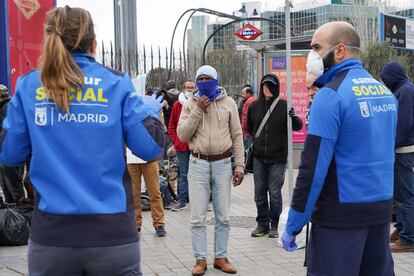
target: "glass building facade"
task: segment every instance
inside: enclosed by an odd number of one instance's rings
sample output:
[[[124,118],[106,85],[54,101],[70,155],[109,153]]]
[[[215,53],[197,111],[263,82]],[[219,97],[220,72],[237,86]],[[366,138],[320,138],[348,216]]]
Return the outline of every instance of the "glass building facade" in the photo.
[[[331,4],[322,6],[295,11],[291,12],[291,28],[294,36],[299,36],[310,35],[320,26],[328,22],[340,20],[349,22],[352,24],[358,23],[357,20],[362,20],[359,18],[362,18],[368,22],[368,24],[377,24],[379,10],[378,7],[348,5],[340,4]],[[262,22],[262,30],[264,33],[261,38],[263,40],[279,39],[285,36],[284,28],[281,28],[270,22]],[[285,18],[284,11],[269,11],[261,13],[261,17],[268,18],[274,20],[279,24],[284,25]]]
[[[209,42],[208,47],[208,51],[215,50],[220,50],[230,48],[234,48],[236,44],[236,38],[234,34],[237,30],[235,29],[238,24],[230,24],[219,31],[213,36]],[[223,26],[225,24],[219,24],[215,23],[217,24],[209,24],[207,27],[207,36],[206,41],[210,35],[219,28]]]
[[[414,18],[414,8],[412,9],[403,10],[395,12],[395,14],[401,16],[410,18]]]
[[[198,50],[201,50],[207,38],[207,32],[208,16],[203,15],[201,16],[193,16],[191,20],[191,37],[189,37],[190,41],[190,48]]]
[[[302,6],[291,12],[291,29],[295,37],[311,36],[318,27],[328,22],[335,21],[345,21],[355,25],[363,26],[364,32],[360,34],[369,40],[376,39],[378,30],[378,20],[381,2],[374,2],[359,0],[359,5],[353,5],[353,0],[331,0],[325,4]],[[276,10],[261,12],[260,17],[271,19],[276,23],[265,21],[257,22],[256,26],[264,33],[256,40],[275,40],[285,38],[285,32],[284,28],[285,20],[285,13],[282,7]],[[192,26],[191,35],[193,42],[191,46],[193,49],[202,50],[205,42],[212,33],[225,23],[207,24],[208,20],[207,16],[194,16],[192,19]],[[234,34],[244,24],[232,24],[223,29],[214,36],[210,41],[208,47],[208,51],[237,47],[239,39]],[[414,8],[403,10],[395,12],[395,7],[386,12],[406,17],[414,18]],[[255,23],[249,22],[254,25]]]

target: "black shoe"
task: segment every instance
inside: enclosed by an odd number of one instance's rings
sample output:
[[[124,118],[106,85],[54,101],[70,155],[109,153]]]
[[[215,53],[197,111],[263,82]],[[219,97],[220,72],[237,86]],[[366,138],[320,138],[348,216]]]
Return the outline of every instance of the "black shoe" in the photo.
[[[155,228],[156,234],[159,237],[165,237],[167,233],[164,226],[159,226]]]
[[[141,232],[141,228],[137,228],[137,231],[140,232]]]
[[[277,227],[271,227],[270,231],[269,229],[268,237],[271,238],[278,238],[279,234],[278,233]]]
[[[251,236],[254,237],[261,237],[269,233],[269,227],[264,225],[259,224],[255,230],[253,232],[252,230]]]

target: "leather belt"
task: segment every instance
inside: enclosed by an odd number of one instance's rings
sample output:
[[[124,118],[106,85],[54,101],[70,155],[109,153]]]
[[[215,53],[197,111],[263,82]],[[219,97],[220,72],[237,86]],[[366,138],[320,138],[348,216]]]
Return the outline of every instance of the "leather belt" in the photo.
[[[199,153],[191,152],[193,156],[199,159],[205,160],[208,161],[217,161],[222,160],[228,158],[232,156],[232,152],[229,150],[226,151],[226,152],[219,154],[213,154],[207,155],[209,154],[203,154]]]
[[[411,146],[406,146],[398,148],[397,148],[395,152],[398,153],[410,153],[414,152],[414,145],[409,145]]]

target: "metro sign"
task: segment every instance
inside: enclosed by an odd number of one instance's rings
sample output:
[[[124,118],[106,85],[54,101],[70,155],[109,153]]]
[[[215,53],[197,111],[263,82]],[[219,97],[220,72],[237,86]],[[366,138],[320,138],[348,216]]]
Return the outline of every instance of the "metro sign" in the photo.
[[[236,35],[243,40],[253,40],[263,34],[263,32],[257,28],[250,24],[248,24],[244,26],[234,34]]]
[[[28,21],[38,10],[39,10],[41,6],[38,0],[13,0],[16,5],[23,14]]]

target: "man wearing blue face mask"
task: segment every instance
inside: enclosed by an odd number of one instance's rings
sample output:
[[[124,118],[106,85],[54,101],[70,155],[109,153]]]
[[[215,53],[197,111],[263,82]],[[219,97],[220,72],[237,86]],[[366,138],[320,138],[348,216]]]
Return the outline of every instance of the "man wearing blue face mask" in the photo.
[[[216,70],[207,64],[198,69],[196,76],[196,85],[198,90],[191,94],[187,102],[183,106],[177,130],[178,137],[183,142],[188,141],[191,153],[189,165],[188,180],[191,216],[191,228],[193,251],[197,262],[192,270],[192,275],[197,276],[203,275],[207,268],[207,249],[206,216],[210,195],[211,193],[215,215],[214,267],[226,273],[236,274],[236,269],[228,260],[227,250],[230,231],[230,201],[231,185],[236,186],[240,185],[243,179],[244,165],[243,136],[236,104],[233,99],[228,96],[224,88],[218,86],[218,75]],[[231,156],[234,156],[235,169],[233,174]]]
[[[320,56],[311,67],[324,73],[314,82],[321,87],[314,99],[311,108],[308,131],[285,232],[282,237],[283,246],[288,252],[296,249],[295,237],[311,219],[312,225],[307,258],[308,275],[345,275],[349,276],[364,275],[386,276],[393,275],[393,263],[389,243],[389,238],[393,190],[394,149],[396,132],[398,103],[387,87],[376,80],[363,68],[361,61],[357,59],[360,40],[357,32],[348,22],[331,22],[322,26],[314,33],[311,44],[312,50],[310,55]]]

